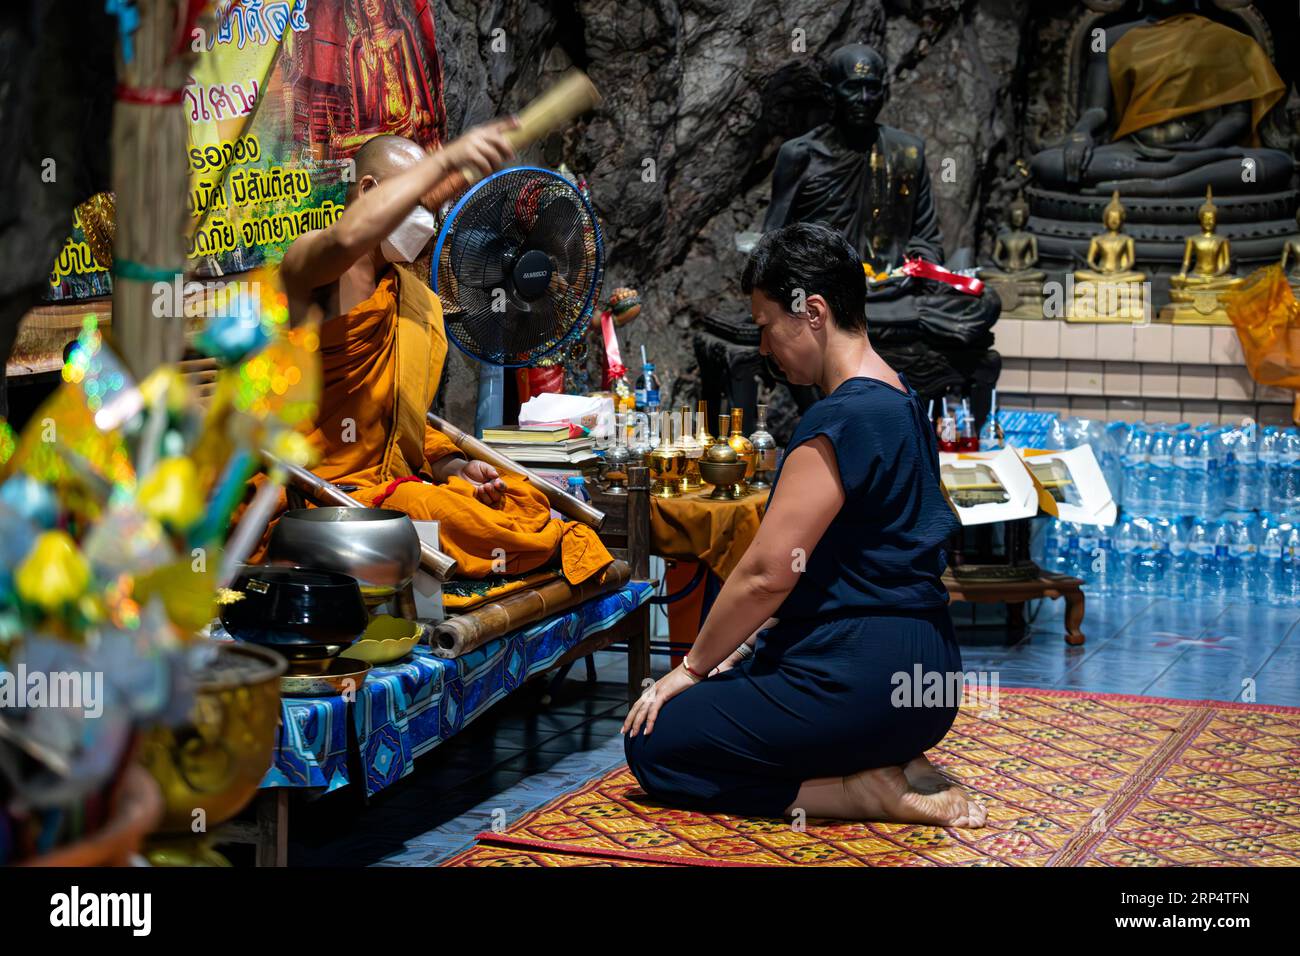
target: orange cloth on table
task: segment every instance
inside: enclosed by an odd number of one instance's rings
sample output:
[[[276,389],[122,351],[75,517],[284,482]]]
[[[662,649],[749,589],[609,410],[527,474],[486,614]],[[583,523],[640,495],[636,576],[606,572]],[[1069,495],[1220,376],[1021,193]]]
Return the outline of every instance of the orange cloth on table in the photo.
[[[414,273],[396,266],[381,279],[374,293],[347,313],[321,325],[322,395],[316,428],[309,437],[322,454],[314,473],[334,483],[361,486],[351,494],[364,504],[383,494],[392,480],[411,475],[430,476],[429,464],[449,455],[461,455],[454,443],[424,419],[441,377],[447,346],[440,301]],[[613,560],[594,530],[577,522],[553,520],[547,498],[521,477],[507,474],[505,500],[496,508],[475,499],[472,484],[457,476],[442,484],[408,482],[397,485],[381,506],[406,513],[414,519],[440,521],[440,549],[458,561],[458,575],[477,578],[493,573],[495,555],[504,553],[506,573],[521,574],[547,563],[559,548],[564,576],[573,585],[602,572]]]
[[[767,492],[757,491],[737,500],[711,500],[707,490],[672,499],[651,498],[651,546],[653,553],[663,557],[694,560],[704,563],[724,581],[736,566],[756,534],[767,502]]]
[[[1250,145],[1259,145],[1257,129],[1267,112],[1283,98],[1286,88],[1262,47],[1248,35],[1197,14],[1183,14],[1129,30],[1113,45],[1107,58],[1116,114],[1120,119],[1113,138],[1117,140],[1139,130],[1214,107],[1249,102],[1252,112]]]

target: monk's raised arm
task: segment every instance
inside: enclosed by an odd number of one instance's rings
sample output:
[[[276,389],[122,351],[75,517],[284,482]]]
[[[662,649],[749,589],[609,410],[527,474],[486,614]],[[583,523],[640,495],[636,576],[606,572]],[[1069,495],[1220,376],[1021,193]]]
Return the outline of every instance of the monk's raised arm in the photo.
[[[458,139],[405,168],[396,169],[392,163],[357,164],[357,180],[349,191],[347,207],[339,219],[326,228],[302,234],[290,245],[280,266],[280,277],[289,300],[291,320],[300,321],[312,299],[312,291],[337,281],[352,265],[375,250],[429,192],[447,176],[468,166],[485,176],[503,166],[514,154],[505,132],[517,122],[509,118],[473,128]]]

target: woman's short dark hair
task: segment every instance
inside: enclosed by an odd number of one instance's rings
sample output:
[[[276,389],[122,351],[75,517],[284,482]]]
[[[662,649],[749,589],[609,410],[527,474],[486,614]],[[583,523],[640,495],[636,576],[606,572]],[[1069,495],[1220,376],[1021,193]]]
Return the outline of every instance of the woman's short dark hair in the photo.
[[[804,299],[815,294],[823,297],[829,305],[833,320],[838,327],[847,331],[866,332],[865,302],[866,282],[861,260],[853,246],[839,233],[819,223],[797,223],[766,233],[752,250],[742,276],[742,289],[747,295],[757,289],[791,312],[799,289]]]

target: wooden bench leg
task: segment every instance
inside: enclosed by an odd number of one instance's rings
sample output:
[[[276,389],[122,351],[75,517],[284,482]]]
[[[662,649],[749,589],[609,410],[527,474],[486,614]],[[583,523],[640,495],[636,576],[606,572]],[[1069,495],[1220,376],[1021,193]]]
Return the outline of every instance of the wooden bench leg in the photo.
[[[256,808],[257,825],[256,866],[261,867],[287,867],[287,842],[288,830],[289,788],[280,787],[260,790],[258,794]]]
[[[635,621],[630,628],[627,640],[628,646],[628,674],[627,687],[629,704],[635,702],[643,691],[643,682],[651,678],[650,663],[650,604],[643,604],[634,612]]]

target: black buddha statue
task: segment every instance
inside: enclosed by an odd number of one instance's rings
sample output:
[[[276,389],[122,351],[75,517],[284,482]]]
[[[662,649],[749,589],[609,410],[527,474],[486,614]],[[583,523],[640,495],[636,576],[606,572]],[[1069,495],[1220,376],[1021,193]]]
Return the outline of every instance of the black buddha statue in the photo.
[[[1169,278],[1181,263],[1186,223],[1194,222],[1208,188],[1214,193],[1222,233],[1231,240],[1240,270],[1247,271],[1278,259],[1296,209],[1294,146],[1275,109],[1286,93],[1272,59],[1273,39],[1263,18],[1242,0],[1087,0],[1065,53],[1068,129],[1063,139],[1030,157],[1033,185],[1026,191],[1031,211],[1030,228],[1039,238],[1041,260],[1051,279],[1059,280],[1084,264],[1091,237],[1113,192],[1122,194],[1139,267],[1150,274],[1156,307],[1165,304]]]
[[[1209,187],[1219,196],[1275,191],[1287,188],[1293,173],[1293,159],[1284,151],[1259,146],[1259,126],[1269,111],[1283,98],[1286,88],[1259,42],[1242,31],[1195,13],[1196,4],[1187,0],[1150,0],[1142,6],[1142,15],[1103,27],[1105,43],[1090,43],[1083,68],[1078,120],[1062,144],[1040,151],[1030,162],[1036,181],[1043,187],[1109,195],[1116,189],[1127,198],[1142,196],[1201,197]]]

